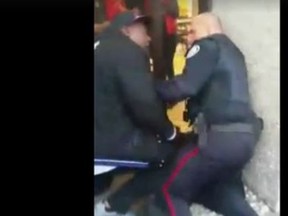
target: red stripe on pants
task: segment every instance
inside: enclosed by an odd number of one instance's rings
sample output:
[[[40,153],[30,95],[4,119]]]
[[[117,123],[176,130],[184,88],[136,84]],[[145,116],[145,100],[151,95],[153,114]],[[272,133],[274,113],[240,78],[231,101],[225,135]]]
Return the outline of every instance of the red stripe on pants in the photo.
[[[177,165],[168,179],[164,184],[162,188],[162,191],[164,195],[164,198],[168,206],[168,211],[169,209],[170,216],[177,216],[176,213],[173,203],[168,191],[173,182],[180,172],[185,166],[188,162],[188,161],[198,155],[199,151],[199,148],[197,147],[196,146],[193,150],[185,154],[179,161]]]

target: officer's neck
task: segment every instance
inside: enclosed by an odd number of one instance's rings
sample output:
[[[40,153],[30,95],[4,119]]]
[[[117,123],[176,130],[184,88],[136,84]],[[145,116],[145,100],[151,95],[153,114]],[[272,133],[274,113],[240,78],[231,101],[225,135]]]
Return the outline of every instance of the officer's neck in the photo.
[[[216,36],[223,35],[225,34],[221,31],[217,31],[217,33],[215,30],[215,32],[207,34],[207,35],[202,37],[197,40],[198,41],[209,38]]]
[[[208,31],[209,36],[210,35],[219,34],[223,34],[223,30],[221,28],[215,27],[214,28],[210,28]]]

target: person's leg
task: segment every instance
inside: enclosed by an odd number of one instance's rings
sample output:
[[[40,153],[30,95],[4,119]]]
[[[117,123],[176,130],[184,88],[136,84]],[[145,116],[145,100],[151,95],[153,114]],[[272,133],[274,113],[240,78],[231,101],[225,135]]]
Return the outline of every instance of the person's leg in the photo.
[[[117,168],[113,170],[99,175],[95,175],[94,178],[94,195],[97,196],[103,193],[107,190],[109,189],[112,184],[113,180],[116,175],[126,174],[130,172],[133,172],[133,169],[125,168]]]
[[[197,203],[201,204],[209,209],[225,216],[257,216],[257,213],[254,211],[245,198],[245,194],[244,187],[243,183],[241,179],[241,174],[239,174],[226,181],[212,184],[203,190],[197,200]]]
[[[160,192],[156,193],[154,204],[165,212],[163,215],[168,216],[190,216],[191,214],[189,206],[190,206],[191,194],[197,194],[206,182],[205,178],[209,176],[211,172],[209,169],[213,169],[214,160],[209,166],[210,162],[208,158],[208,161],[199,154],[199,148],[194,145],[196,144],[191,144],[182,148],[179,152],[176,160],[170,172],[168,177],[162,186]]]
[[[149,216],[191,216],[190,207],[190,192],[191,186],[189,182],[191,181],[190,171],[194,172],[196,169],[195,176],[197,176],[198,169],[200,164],[202,160],[199,156],[199,149],[195,143],[191,143],[181,149],[180,149],[178,153],[175,161],[172,165],[169,170],[169,175],[165,179],[164,184],[162,184],[161,190],[158,189],[153,202],[149,206]],[[195,186],[195,190],[198,188]]]
[[[166,158],[166,162],[162,168],[155,166],[151,164],[150,168],[146,169],[142,169],[134,170],[134,177],[128,181],[118,190],[109,197],[107,201],[111,207],[110,210],[115,211],[120,213],[124,213],[128,211],[132,204],[134,204],[139,199],[145,198],[145,197],[150,195],[157,191],[161,186],[169,174],[172,165],[176,154],[178,150],[171,144],[167,143],[167,145],[164,145],[158,149],[161,154],[161,158]]]
[[[149,208],[149,216],[191,216],[192,214],[190,210],[190,203],[181,198],[171,195],[169,197],[169,202],[166,202],[162,195],[158,196],[156,194],[156,198],[153,203],[150,203]]]
[[[180,150],[176,163],[168,179],[162,187],[162,194],[165,200],[166,205],[172,216],[176,206],[171,202],[170,197],[174,196],[191,203],[195,202],[197,198],[204,188],[211,184],[213,182],[223,181],[230,178],[235,175],[237,171],[241,169],[250,157],[251,153],[250,145],[251,141],[250,136],[228,133],[230,134],[216,133],[209,133],[207,143],[204,148],[202,145],[200,150],[189,146],[187,146]],[[235,196],[232,192],[230,196]],[[238,199],[237,195],[234,199]]]
[[[156,169],[144,170],[136,172],[134,178],[133,178],[127,182],[117,191],[108,198],[107,201],[110,207],[109,211],[114,211],[123,214],[127,212],[130,208],[137,200],[149,195],[153,193],[160,187],[165,178],[169,172],[167,167],[160,169]]]

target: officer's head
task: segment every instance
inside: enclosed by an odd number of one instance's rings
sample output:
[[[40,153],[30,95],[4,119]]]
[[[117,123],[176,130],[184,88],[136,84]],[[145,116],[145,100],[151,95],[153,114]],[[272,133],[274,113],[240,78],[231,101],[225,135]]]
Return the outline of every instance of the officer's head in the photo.
[[[193,18],[191,23],[189,32],[188,33],[188,43],[192,41],[198,40],[202,38],[208,37],[210,35],[223,32],[221,22],[219,18],[215,15],[211,13],[203,13]]]
[[[111,25],[113,25],[117,28],[125,35],[138,45],[143,48],[147,48],[149,45],[151,39],[148,34],[147,29],[147,27],[150,22],[151,21],[149,17],[143,15],[139,15],[136,11],[130,11],[119,14],[116,18],[115,18]]]

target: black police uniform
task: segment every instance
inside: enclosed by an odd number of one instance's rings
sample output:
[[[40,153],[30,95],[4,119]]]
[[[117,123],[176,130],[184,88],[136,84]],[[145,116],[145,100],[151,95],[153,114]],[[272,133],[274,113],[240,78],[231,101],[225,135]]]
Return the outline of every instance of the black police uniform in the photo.
[[[201,126],[198,122],[199,138],[199,153],[196,154],[197,149],[188,146],[184,153],[184,158],[179,154],[180,167],[177,171],[164,186],[164,195],[169,211],[177,215],[190,215],[188,206],[191,202],[195,202],[202,189],[214,182],[224,181],[230,178],[240,171],[253,155],[254,148],[260,133],[261,125],[251,107],[248,85],[247,72],[244,56],[241,52],[229,38],[223,34],[216,34],[195,42],[193,46],[187,55],[186,66],[184,74],[172,80],[160,83],[157,88],[159,93],[164,100],[168,102],[174,102],[197,96],[200,100],[200,107],[201,119],[204,120]],[[247,210],[246,214],[240,213],[232,215],[256,215],[252,212]],[[186,212],[183,212],[184,207],[181,208],[177,199],[183,200],[182,206],[186,206]],[[177,205],[173,205],[173,198],[175,198]],[[188,110],[190,109],[188,102]]]

